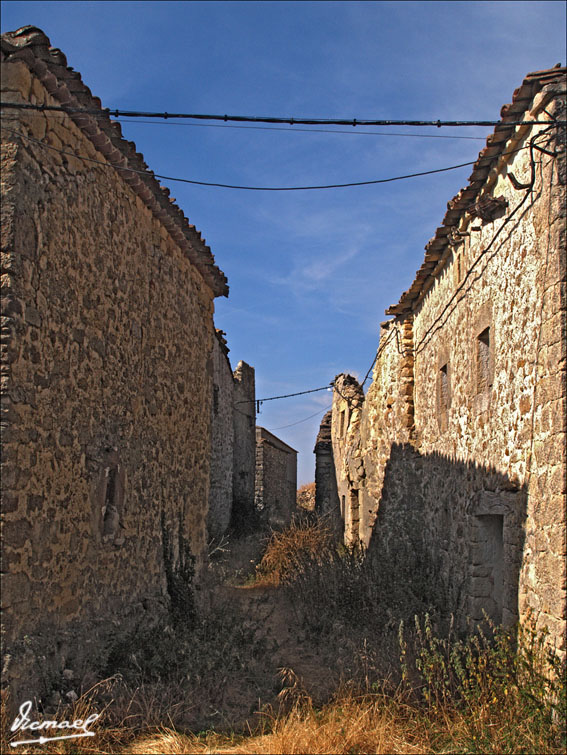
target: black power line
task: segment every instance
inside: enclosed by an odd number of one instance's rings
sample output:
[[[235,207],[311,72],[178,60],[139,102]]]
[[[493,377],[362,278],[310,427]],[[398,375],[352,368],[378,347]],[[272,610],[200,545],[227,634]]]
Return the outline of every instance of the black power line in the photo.
[[[459,127],[503,125],[507,127],[523,125],[538,125],[541,121],[517,121],[471,120],[422,120],[364,119],[296,118],[290,117],[221,115],[138,111],[131,111],[107,108],[101,109],[91,109],[42,105],[37,105],[26,103],[6,103],[0,102],[0,107],[45,111],[62,112],[73,114],[84,114],[88,115],[139,118],[137,117],[166,119],[177,118],[200,120],[211,120],[227,122],[236,122],[313,125],[376,126],[430,126],[437,127],[448,126]],[[554,125],[567,125],[566,121],[556,121]]]
[[[253,191],[268,191],[272,192],[332,189],[372,185],[386,183],[455,170],[464,167],[474,165],[475,160],[452,166],[382,179],[336,184],[286,187],[266,187],[228,184],[213,182],[208,182],[169,176],[146,170],[137,170],[131,167],[104,162],[79,155],[73,152],[59,149],[26,135],[21,132],[2,125],[1,128],[26,140],[37,144],[46,149],[102,166],[144,175],[148,175],[165,180],[186,183],[194,185]]]
[[[305,128],[298,127],[286,128],[274,126],[241,126],[228,124],[198,123],[180,123],[143,120],[124,120],[119,115],[119,123],[138,123],[156,125],[178,126],[208,128],[251,130],[258,130],[291,133],[311,133],[344,134],[358,136],[366,135],[373,136],[403,137],[410,138],[444,139],[467,140],[485,141],[485,137],[464,136],[460,135],[424,134],[383,131],[364,131],[333,129]]]
[[[328,384],[328,385],[315,389],[308,390],[295,393],[271,397],[260,399],[248,400],[244,400],[236,402],[236,404],[262,403],[266,401],[277,400],[317,392],[324,390],[328,390],[333,387],[333,383]]]

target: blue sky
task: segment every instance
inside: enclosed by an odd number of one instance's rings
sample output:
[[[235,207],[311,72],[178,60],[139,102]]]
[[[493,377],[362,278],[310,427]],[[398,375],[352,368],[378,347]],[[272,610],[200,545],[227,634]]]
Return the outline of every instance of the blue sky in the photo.
[[[2,2],[2,32],[30,24],[41,27],[106,107],[136,110],[330,118],[495,120],[527,72],[566,63],[564,2],[37,2]],[[467,183],[470,167],[450,172],[382,185],[333,190],[280,193],[238,191],[165,182],[183,211],[202,233],[230,283],[229,299],[216,299],[216,325],[227,332],[233,368],[241,358],[255,367],[258,399],[327,385],[342,370],[364,378],[374,356],[384,312],[410,285],[423,257],[423,248],[443,218],[447,202]],[[279,129],[157,123],[123,123],[122,129],[156,173],[214,182],[267,186],[293,186],[369,180],[439,168],[474,160],[484,140],[432,136],[487,137],[489,128],[335,128],[349,133],[308,133],[288,126]],[[321,415],[331,401],[331,393],[323,392],[264,404],[257,420],[299,451],[299,484],[314,479],[313,447]]]

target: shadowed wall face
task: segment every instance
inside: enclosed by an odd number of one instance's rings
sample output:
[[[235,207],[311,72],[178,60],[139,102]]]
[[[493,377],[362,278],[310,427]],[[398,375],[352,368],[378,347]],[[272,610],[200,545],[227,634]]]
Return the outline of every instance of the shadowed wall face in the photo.
[[[316,491],[315,510],[317,514],[326,518],[332,528],[337,532],[341,531],[343,527],[342,522],[345,510],[341,510],[338,494],[332,440],[332,411],[328,411],[323,417],[314,450],[316,459],[315,470],[315,487]]]
[[[228,356],[228,349],[222,332],[217,330],[213,352],[213,393],[211,409],[212,434],[211,441],[211,458],[209,507],[207,519],[208,538],[220,538],[229,527],[232,511],[233,496],[234,432],[234,379]]]
[[[234,372],[234,411],[233,484],[233,503],[232,520],[234,525],[238,527],[253,519],[254,515],[256,438],[255,372],[253,368],[241,360]]]

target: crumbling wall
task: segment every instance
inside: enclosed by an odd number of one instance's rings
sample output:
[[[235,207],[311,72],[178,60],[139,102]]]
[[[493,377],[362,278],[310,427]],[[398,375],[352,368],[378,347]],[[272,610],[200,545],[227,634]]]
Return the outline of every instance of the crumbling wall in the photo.
[[[331,428],[332,450],[336,470],[337,490],[341,515],[344,520],[345,543],[356,546],[360,541],[360,518],[365,516],[361,509],[361,491],[364,485],[365,471],[360,446],[360,426],[364,403],[364,392],[355,377],[345,374],[335,376]]]
[[[42,146],[3,130],[2,176],[3,184],[2,291],[3,295],[2,504],[4,649],[12,658],[5,671],[7,680],[22,674],[20,638],[36,639],[35,653],[48,656],[51,669],[74,668],[79,654],[90,661],[115,632],[126,632],[128,620],[153,615],[165,594],[160,514],[174,531],[181,525],[199,562],[205,545],[210,458],[213,326],[213,291],[165,226],[118,172],[104,164],[107,159],[68,115],[12,112],[3,114],[3,125],[41,141]],[[1,96],[8,101],[60,105],[27,64],[35,55],[26,49],[26,57],[3,63]],[[49,60],[48,40],[35,30],[35,49]],[[50,150],[46,146],[98,160],[102,166]]]
[[[209,538],[220,538],[229,527],[232,510],[233,486],[234,422],[234,379],[228,356],[228,350],[223,332],[217,329],[213,352],[213,393],[211,409],[212,414],[211,418],[212,426],[210,480],[209,507],[207,518],[207,526]]]
[[[332,443],[332,410],[328,410],[324,416],[321,423],[314,450],[315,458],[315,510],[317,514],[326,518],[332,527],[338,531],[342,529],[342,519],[338,494]]]

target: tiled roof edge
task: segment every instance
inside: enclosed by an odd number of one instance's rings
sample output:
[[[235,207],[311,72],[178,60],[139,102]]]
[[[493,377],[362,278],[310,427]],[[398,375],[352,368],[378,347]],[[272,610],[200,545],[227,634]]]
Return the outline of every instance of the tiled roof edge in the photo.
[[[96,117],[78,113],[69,113],[70,117],[103,156],[110,162],[133,170],[120,170],[121,177],[160,221],[197,269],[215,296],[229,296],[226,276],[215,264],[214,256],[197,229],[189,221],[165,187],[161,186],[145,162],[142,154],[137,152],[135,144],[123,138],[120,124],[112,121],[102,109],[101,101],[83,82],[80,74],[67,65],[66,57],[59,49],[51,47],[48,37],[37,27],[28,26],[1,35],[2,60],[22,60],[38,78],[49,93],[63,105],[91,110],[101,110],[101,115]]]
[[[546,85],[565,79],[567,68],[557,65],[553,69],[528,73],[521,85],[513,94],[512,102],[501,107],[501,121],[487,138],[486,145],[481,151],[473,167],[468,186],[462,189],[447,205],[448,209],[441,226],[437,229],[434,236],[425,247],[426,253],[422,264],[410,288],[403,293],[398,303],[391,306],[386,310],[386,314],[396,316],[411,312],[413,304],[419,297],[426,283],[432,276],[448,246],[448,237],[453,227],[457,226],[468,208],[472,206],[485,185],[489,175],[501,156],[507,143],[515,132],[515,126],[507,126],[507,122],[521,120],[524,114],[528,111],[535,97]]]

